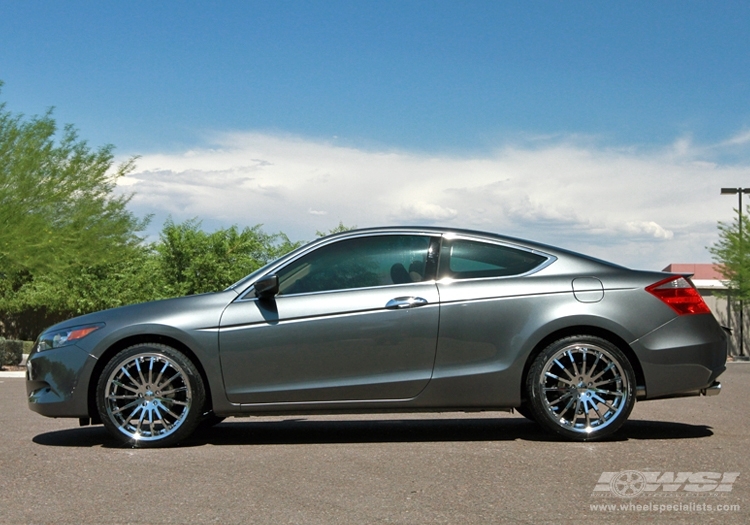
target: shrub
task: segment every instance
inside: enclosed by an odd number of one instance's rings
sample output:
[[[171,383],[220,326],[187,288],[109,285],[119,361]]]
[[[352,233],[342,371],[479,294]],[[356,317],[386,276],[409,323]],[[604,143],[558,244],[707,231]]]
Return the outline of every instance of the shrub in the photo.
[[[18,365],[21,363],[23,350],[23,341],[13,340],[8,340],[0,339],[0,366],[14,365]]]

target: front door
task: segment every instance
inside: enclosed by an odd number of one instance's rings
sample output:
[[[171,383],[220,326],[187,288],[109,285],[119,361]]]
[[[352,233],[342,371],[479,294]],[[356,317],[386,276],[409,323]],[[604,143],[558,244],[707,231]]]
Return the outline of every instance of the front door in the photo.
[[[417,396],[430,380],[434,363],[438,331],[439,299],[430,247],[436,245],[428,235],[370,235],[332,242],[315,249],[275,272],[279,278],[279,293],[274,299],[257,299],[251,294],[231,304],[222,317],[220,335],[220,354],[228,399],[236,403],[292,403],[381,399],[386,400],[408,399]]]

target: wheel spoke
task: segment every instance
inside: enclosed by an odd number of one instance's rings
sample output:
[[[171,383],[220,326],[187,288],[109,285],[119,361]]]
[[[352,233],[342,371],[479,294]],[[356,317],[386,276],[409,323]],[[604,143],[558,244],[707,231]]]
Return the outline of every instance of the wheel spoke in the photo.
[[[181,375],[178,371],[177,373],[165,382],[161,384],[156,387],[160,390],[163,390],[166,386],[172,383],[176,378],[181,377]]]
[[[135,364],[139,377],[141,381],[141,385],[143,385],[147,384],[147,383],[143,375],[141,368],[141,360],[136,358],[135,363]]]
[[[567,353],[569,359],[573,367],[573,377],[575,377],[579,376],[578,368],[574,358],[573,359],[572,351],[569,350]]]
[[[554,406],[561,402],[565,399],[573,395],[574,394],[570,392],[566,392],[565,394],[561,396],[557,399],[556,400],[549,403],[549,406]]]
[[[599,396],[594,395],[595,400],[596,399],[610,410],[616,410],[614,406],[611,403],[604,399]]]
[[[589,341],[572,343],[549,354],[539,373],[536,394],[542,398],[542,409],[556,425],[574,433],[588,434],[595,430],[598,432],[612,423],[619,420],[618,415],[633,406],[628,391],[629,376],[623,370],[628,363],[607,348],[597,346]]]
[[[554,379],[568,385],[573,385],[572,381],[567,380],[555,375],[550,372],[546,372],[546,376]]]
[[[592,383],[592,386],[597,387],[611,383],[620,381],[623,379],[619,376],[615,376],[615,377],[606,380],[595,382]]]
[[[163,375],[163,374],[169,366],[169,363],[165,362],[164,365],[157,376],[153,383],[153,385],[159,385],[160,382]]]
[[[587,372],[587,350],[585,347],[581,349],[582,358],[582,362],[580,372],[581,376],[585,376]]]
[[[163,405],[162,404],[162,409],[176,420],[177,420],[181,417],[180,416],[171,411],[169,408]]]
[[[122,421],[122,427],[128,426],[134,417],[138,412],[143,410],[143,406],[139,403],[136,407],[130,414],[129,416]]]
[[[164,423],[164,417],[161,412],[159,404],[154,404],[153,407],[153,412],[157,414],[158,420]]]
[[[600,389],[591,389],[591,391],[600,394],[614,396],[618,396],[620,397],[624,395],[624,393],[619,391],[606,390]]]
[[[160,396],[164,397],[169,396],[175,393],[187,391],[187,388],[183,386],[183,387],[176,388],[168,391],[162,391]]]
[[[137,394],[138,390],[138,389],[122,383],[118,381],[113,381],[112,383],[113,385],[124,389],[134,393]]]
[[[572,380],[575,378],[559,360],[555,359],[553,362],[568,376],[568,379]]]
[[[146,414],[146,409],[142,409],[140,414],[137,425],[136,426],[136,433],[140,435],[141,433],[141,428],[145,418]]]
[[[143,386],[143,384],[138,382],[129,372],[126,367],[122,367],[121,370],[122,373],[129,378],[132,384],[137,386],[139,387]]]
[[[589,370],[592,371],[596,370],[596,368],[601,360],[602,354],[598,352],[597,351],[596,356],[594,363],[591,366]]]
[[[111,412],[114,416],[125,410],[129,409],[129,408],[140,404],[141,400],[140,399],[136,399],[136,400],[121,407],[116,408],[116,409]],[[131,416],[132,418],[132,413]]]
[[[577,396],[571,396],[571,398],[567,404],[560,413],[560,415],[561,415],[568,411],[571,407],[577,400]]]
[[[156,361],[153,355],[150,359],[149,366],[149,384],[154,384],[153,377],[153,371],[155,361]]]
[[[599,422],[604,420],[604,414],[603,416],[599,409],[599,405],[595,403],[596,404],[592,404],[592,405],[594,409],[597,414]]]
[[[595,381],[601,377],[604,374],[613,368],[614,368],[615,364],[611,362],[605,367],[605,368],[596,375],[592,377],[591,376],[591,381]]]
[[[169,357],[159,353],[144,352],[132,354],[110,369],[109,378],[104,388],[105,396],[103,400],[109,421],[132,442],[161,440],[175,433],[192,413],[192,390],[189,377],[181,365]]]
[[[590,416],[590,412],[589,403],[585,398],[583,401],[584,412],[585,416],[585,424],[586,428],[591,428]]]

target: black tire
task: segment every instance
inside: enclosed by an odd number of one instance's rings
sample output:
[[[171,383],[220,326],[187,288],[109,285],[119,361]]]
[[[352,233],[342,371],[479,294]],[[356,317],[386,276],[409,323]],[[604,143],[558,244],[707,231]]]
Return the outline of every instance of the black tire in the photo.
[[[578,335],[563,338],[547,346],[533,361],[526,379],[528,403],[534,418],[543,427],[568,439],[578,441],[591,441],[601,439],[615,433],[629,417],[635,402],[636,381],[632,366],[621,350],[605,339],[587,335]]]
[[[119,440],[135,447],[164,447],[177,444],[192,433],[201,420],[206,397],[203,381],[195,366],[184,354],[173,348],[158,344],[140,344],[128,348],[115,355],[105,367],[98,381],[96,396],[97,408],[102,422],[109,432]]]
[[[531,421],[536,422],[533,412],[525,401],[521,406],[513,408],[515,411],[527,419]]]
[[[226,419],[225,417],[217,416],[213,412],[209,412],[203,416],[196,429],[196,432],[201,432],[206,431],[217,425]]]

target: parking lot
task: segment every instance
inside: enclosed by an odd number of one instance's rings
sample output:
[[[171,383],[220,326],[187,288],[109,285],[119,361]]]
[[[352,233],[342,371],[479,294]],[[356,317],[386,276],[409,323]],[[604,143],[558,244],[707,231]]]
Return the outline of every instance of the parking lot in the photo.
[[[570,443],[557,440],[515,413],[482,413],[231,419],[174,449],[144,450],[121,448],[100,426],[79,428],[76,420],[50,420],[27,410],[23,379],[0,377],[0,523],[19,523],[275,523],[458,523],[750,523],[750,365],[737,363],[722,376],[723,390],[720,396],[637,403],[630,420],[615,439],[598,443]],[[648,480],[651,485],[633,485],[627,495],[608,480]]]

